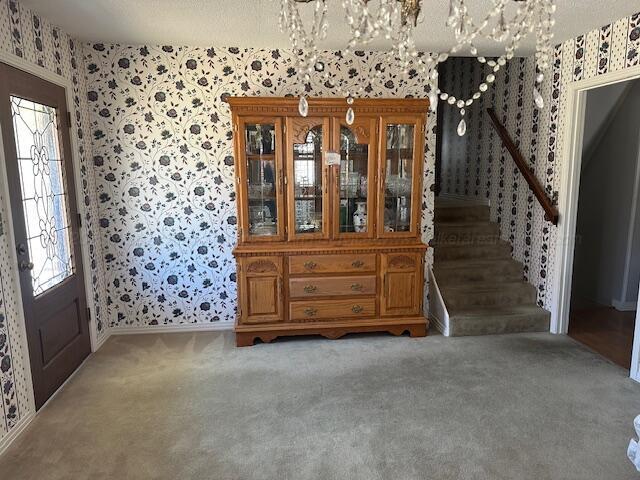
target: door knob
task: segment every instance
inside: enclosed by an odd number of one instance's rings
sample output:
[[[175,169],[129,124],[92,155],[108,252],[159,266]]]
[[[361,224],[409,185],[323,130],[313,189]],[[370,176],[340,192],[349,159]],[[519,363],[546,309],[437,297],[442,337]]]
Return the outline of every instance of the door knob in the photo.
[[[34,266],[33,262],[30,262],[23,260],[19,262],[19,270],[22,271],[32,270],[34,267]]]

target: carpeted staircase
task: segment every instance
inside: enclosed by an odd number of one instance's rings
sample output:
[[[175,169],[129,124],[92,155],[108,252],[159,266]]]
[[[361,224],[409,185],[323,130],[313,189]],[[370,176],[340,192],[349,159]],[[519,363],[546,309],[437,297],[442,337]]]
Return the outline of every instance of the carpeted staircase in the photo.
[[[522,264],[512,259],[510,244],[500,239],[499,224],[490,222],[488,206],[437,198],[435,213],[434,275],[449,315],[449,336],[549,331],[550,313],[536,305],[536,288],[524,280]]]

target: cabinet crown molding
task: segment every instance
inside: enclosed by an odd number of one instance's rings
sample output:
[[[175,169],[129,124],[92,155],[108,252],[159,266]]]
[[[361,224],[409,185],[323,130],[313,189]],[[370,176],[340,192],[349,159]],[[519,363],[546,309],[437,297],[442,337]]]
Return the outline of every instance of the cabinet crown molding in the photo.
[[[345,98],[334,98],[308,97],[309,116],[336,115],[344,115],[349,107],[353,108],[357,118],[358,114],[377,116],[384,114],[426,114],[430,105],[428,99],[408,98],[401,99],[395,98],[362,98],[354,99],[353,105],[347,105]],[[268,114],[284,116],[299,116],[298,109],[299,97],[228,97],[226,100],[235,114],[242,115],[251,115]]]

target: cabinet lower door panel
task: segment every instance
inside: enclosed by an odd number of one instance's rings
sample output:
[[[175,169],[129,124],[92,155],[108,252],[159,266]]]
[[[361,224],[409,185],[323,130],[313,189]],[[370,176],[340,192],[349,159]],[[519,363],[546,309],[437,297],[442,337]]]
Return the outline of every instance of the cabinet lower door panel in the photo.
[[[422,292],[423,284],[421,255],[417,253],[404,253],[400,254],[382,254],[382,295],[380,308],[382,316],[394,316],[417,315],[421,314]]]
[[[386,283],[383,298],[383,315],[411,315],[419,313],[416,300],[418,284],[416,276],[416,272],[388,272],[386,278]]]
[[[252,259],[242,259],[241,263],[239,292],[240,302],[240,323],[270,323],[284,321],[283,298],[282,259],[278,257],[261,257]]]
[[[249,318],[258,317],[268,317],[279,316],[278,299],[279,294],[278,289],[278,279],[275,277],[257,277],[255,278],[249,278],[247,282],[248,290],[248,310],[247,314]]]

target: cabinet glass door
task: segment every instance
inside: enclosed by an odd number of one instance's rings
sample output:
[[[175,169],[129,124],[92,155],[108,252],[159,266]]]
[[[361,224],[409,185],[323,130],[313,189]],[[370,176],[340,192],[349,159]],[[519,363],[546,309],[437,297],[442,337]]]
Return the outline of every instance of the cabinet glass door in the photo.
[[[245,241],[272,241],[282,239],[284,235],[284,225],[282,225],[283,199],[282,190],[280,132],[281,128],[281,119],[247,119],[242,122],[242,129],[241,150],[244,154],[244,159],[241,159],[239,179],[241,183],[241,194],[246,198],[246,202],[240,202],[247,207],[243,212],[242,219],[243,236]]]
[[[333,149],[340,152],[340,164],[332,167],[334,188],[333,215],[333,227],[334,237],[373,237],[375,182],[375,144],[376,120],[364,118],[347,127],[340,119],[334,119]]]
[[[421,179],[419,174],[422,160],[421,121],[417,119],[409,121],[405,119],[384,119],[382,131],[382,153],[384,160],[380,165],[381,184],[378,229],[378,235],[382,237],[399,236],[417,236],[418,230]]]
[[[293,239],[303,239],[324,238],[328,237],[327,219],[328,215],[327,180],[327,168],[325,164],[324,154],[328,149],[329,119],[299,118],[287,118],[287,124],[288,164],[287,175],[289,210],[289,236]]]

